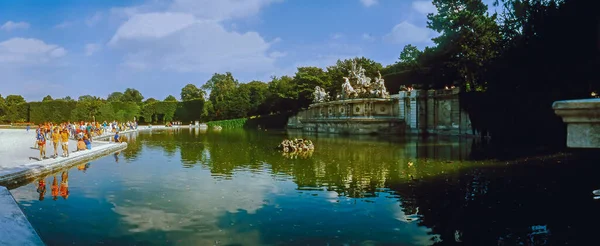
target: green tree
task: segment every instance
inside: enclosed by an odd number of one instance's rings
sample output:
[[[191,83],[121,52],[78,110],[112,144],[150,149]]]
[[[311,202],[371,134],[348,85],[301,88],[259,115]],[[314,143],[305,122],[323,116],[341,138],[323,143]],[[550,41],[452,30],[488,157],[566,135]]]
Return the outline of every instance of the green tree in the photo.
[[[122,101],[124,94],[121,92],[112,92],[114,93],[109,94],[107,98],[107,101],[110,102],[118,102]]]
[[[169,95],[163,100],[166,102],[177,102],[177,97],[176,99],[173,95]]]
[[[313,98],[312,94],[316,86],[319,86],[323,88],[328,88],[331,86],[331,82],[330,78],[326,72],[322,69],[317,67],[299,67],[293,79],[294,81],[294,89],[298,94],[298,103],[294,109],[297,110],[303,108],[307,108],[312,102]]]
[[[25,103],[26,103],[25,99],[20,95],[8,95],[5,100],[7,106],[9,107],[20,104]]]
[[[145,105],[151,104],[159,101],[157,100],[156,99],[151,97],[151,98],[146,99],[144,102]]]
[[[268,105],[266,101],[268,94],[268,90],[269,84],[259,81],[250,81],[252,82],[242,84],[238,87],[248,92],[249,108],[248,116],[261,115],[269,113],[269,109]]]
[[[227,111],[232,111],[228,108],[233,106],[229,103],[225,101],[230,98],[230,94],[234,93],[239,84],[239,82],[234,78],[230,72],[226,72],[228,73],[222,74],[216,73],[204,84],[202,88],[206,90],[210,91],[209,98],[211,102],[214,109],[214,115],[216,119],[226,119],[232,116],[227,115]]]
[[[137,90],[132,88],[127,88],[123,94],[122,99],[120,99],[124,102],[128,102],[141,103],[144,98],[142,94]]]
[[[271,81],[268,85],[267,102],[265,103],[271,113],[285,112],[289,110],[294,110],[295,107],[297,109],[296,102],[298,98],[298,93],[294,89],[294,81],[292,77],[287,76],[283,76],[279,78],[273,76]]]
[[[55,100],[49,95],[45,96],[42,100],[42,102],[47,102]]]
[[[209,100],[204,102],[204,105],[202,109],[201,120],[205,121],[209,121],[213,119],[214,115],[214,108],[211,101]]]
[[[85,96],[80,96],[75,108],[71,113],[71,118],[76,121],[81,120],[93,120],[94,115],[99,120],[100,112],[100,108],[105,104],[104,100],[98,97],[87,95],[83,95]]]
[[[405,46],[404,47],[399,57],[399,63],[401,63],[408,67],[412,68],[416,66],[417,66],[419,57],[422,55],[422,51],[419,50],[416,46],[409,44]]]
[[[83,95],[78,97],[78,102],[92,101],[97,99],[96,97],[89,95]]]
[[[7,108],[5,99],[3,98],[1,94],[0,95],[0,121],[4,121],[5,119]]]
[[[204,91],[192,84],[188,84],[182,88],[180,96],[182,101],[188,101],[198,99],[204,99]]]
[[[499,28],[496,22],[496,14],[490,16],[487,12],[488,8],[481,0],[432,0],[438,11],[436,14],[428,14],[428,27],[442,35],[432,39],[443,51],[449,53],[447,62],[461,75],[462,80],[457,83],[464,86],[467,91],[486,88],[484,75],[486,67],[497,54],[497,45],[500,39]]]
[[[72,102],[76,101],[69,96],[66,96],[66,97],[59,99],[67,102]]]

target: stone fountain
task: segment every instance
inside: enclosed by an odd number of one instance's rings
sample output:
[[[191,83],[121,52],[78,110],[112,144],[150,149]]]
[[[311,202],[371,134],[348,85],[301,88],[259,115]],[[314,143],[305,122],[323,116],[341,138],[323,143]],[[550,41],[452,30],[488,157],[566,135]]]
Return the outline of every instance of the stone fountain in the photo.
[[[366,76],[363,68],[354,61],[347,77],[344,77],[345,82],[341,85],[341,93],[336,98],[332,98],[323,88],[316,86],[313,95],[313,102],[308,109],[300,112],[296,117],[296,121],[301,122],[301,127],[304,131],[349,134],[387,134],[402,131],[405,127],[404,123],[398,116],[398,104],[395,100],[391,98],[385,86],[384,81],[380,73],[373,79]]]

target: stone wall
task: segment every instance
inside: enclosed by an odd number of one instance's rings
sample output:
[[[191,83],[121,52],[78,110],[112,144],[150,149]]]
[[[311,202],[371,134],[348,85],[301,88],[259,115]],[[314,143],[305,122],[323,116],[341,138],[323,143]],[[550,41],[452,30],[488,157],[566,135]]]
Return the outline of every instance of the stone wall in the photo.
[[[453,135],[472,135],[470,120],[467,113],[460,108],[459,93],[459,88],[452,89],[399,91],[399,94],[392,95],[390,99],[371,98],[342,100],[312,104],[309,108],[298,113],[295,117],[291,117],[288,121],[288,128],[302,129],[308,132],[325,132],[332,133],[365,134],[381,133],[386,134],[403,134],[407,133]]]
[[[427,133],[432,134],[455,135],[464,135],[472,133],[470,120],[467,113],[460,108],[459,94],[460,88],[452,88],[454,89],[401,91],[397,94],[391,96],[397,100],[397,104],[399,119],[406,121],[407,132],[422,134]]]
[[[360,99],[351,99],[312,104],[309,108],[298,113],[297,116],[289,119],[288,124],[289,128],[300,128],[308,132],[336,133],[345,134],[382,134],[399,133],[405,129],[404,124],[398,117],[398,106],[394,99],[368,98],[362,98]]]

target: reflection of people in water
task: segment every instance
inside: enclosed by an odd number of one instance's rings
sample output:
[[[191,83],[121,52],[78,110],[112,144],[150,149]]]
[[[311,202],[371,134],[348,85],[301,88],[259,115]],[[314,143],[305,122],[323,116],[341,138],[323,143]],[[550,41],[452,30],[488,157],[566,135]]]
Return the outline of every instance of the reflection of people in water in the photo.
[[[83,171],[85,173],[88,168],[89,168],[91,164],[89,163],[85,163],[87,164],[82,164],[77,166],[78,170]]]
[[[117,164],[119,161],[119,156],[120,152],[116,152],[114,155],[114,157]]]
[[[69,194],[68,181],[68,172],[66,171],[62,173],[62,178],[59,190],[60,196],[64,198],[65,200],[68,199]]]
[[[38,183],[38,186],[37,191],[39,194],[39,201],[43,201],[46,191],[46,186],[45,179],[43,178],[41,178]]]
[[[51,187],[51,195],[53,200],[57,200],[58,194],[58,186],[56,176],[55,177],[54,175],[53,180]]]

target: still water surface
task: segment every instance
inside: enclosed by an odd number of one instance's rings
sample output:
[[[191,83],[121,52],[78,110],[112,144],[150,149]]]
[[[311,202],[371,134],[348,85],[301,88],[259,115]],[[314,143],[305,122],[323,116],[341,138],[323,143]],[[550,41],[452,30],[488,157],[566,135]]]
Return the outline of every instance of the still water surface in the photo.
[[[272,149],[285,137],[302,136],[292,133],[244,131],[200,132],[196,129],[174,129],[130,134],[129,146],[126,151],[44,177],[46,192],[39,188],[39,180],[11,190],[33,225],[48,245],[382,245],[533,245],[582,244],[593,239],[600,216],[600,203],[591,199],[590,190],[600,187],[597,165],[567,157],[545,161],[533,160],[516,164],[496,161],[471,160],[472,140],[458,139],[385,139],[370,137],[308,136],[315,143],[316,149],[311,155],[289,156]]]

